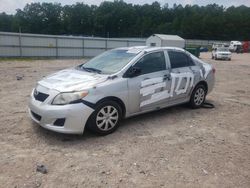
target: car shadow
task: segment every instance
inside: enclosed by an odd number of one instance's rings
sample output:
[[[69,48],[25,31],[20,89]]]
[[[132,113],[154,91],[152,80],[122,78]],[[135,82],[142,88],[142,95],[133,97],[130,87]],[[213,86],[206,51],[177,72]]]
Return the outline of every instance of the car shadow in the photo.
[[[76,143],[83,144],[92,144],[95,142],[100,143],[113,143],[114,139],[120,140],[119,139],[125,134],[126,134],[127,129],[131,128],[135,129],[142,125],[146,122],[152,120],[152,118],[157,119],[168,116],[172,115],[176,116],[178,114],[189,113],[189,111],[193,111],[195,113],[204,113],[199,111],[201,110],[199,109],[195,109],[197,110],[191,109],[187,104],[184,104],[176,106],[161,109],[156,111],[150,112],[135,116],[125,119],[123,119],[120,126],[117,131],[113,133],[106,136],[100,136],[95,134],[91,132],[86,129],[85,130],[83,135],[76,135],[57,133],[46,129],[41,127],[37,124],[33,122],[34,131],[36,135],[40,139],[44,139],[47,144],[52,145],[62,146],[63,147],[72,146],[72,144],[78,144]],[[208,100],[206,102],[214,103],[214,101]]]

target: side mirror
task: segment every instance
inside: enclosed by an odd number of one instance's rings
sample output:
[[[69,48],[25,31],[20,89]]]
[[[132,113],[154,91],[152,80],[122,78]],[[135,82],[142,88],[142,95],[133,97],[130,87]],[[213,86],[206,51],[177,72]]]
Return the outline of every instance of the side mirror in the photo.
[[[131,67],[127,74],[127,78],[128,77],[130,78],[135,77],[141,74],[141,68],[137,67]]]

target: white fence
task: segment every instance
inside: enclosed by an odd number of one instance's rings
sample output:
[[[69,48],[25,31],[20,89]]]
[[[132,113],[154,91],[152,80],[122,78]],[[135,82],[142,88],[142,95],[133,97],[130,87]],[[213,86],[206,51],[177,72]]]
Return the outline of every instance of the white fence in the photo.
[[[57,57],[55,58],[64,57],[88,57],[95,56],[107,50],[118,47],[133,46],[140,46],[145,45],[145,40],[139,39],[118,39],[108,38],[86,37],[60,36],[52,35],[23,34],[15,33],[0,32],[0,57]]]
[[[209,40],[199,40],[187,39],[185,40],[186,42],[186,46],[206,46],[206,47],[214,45],[212,44],[214,43],[228,43],[229,45],[230,41],[225,41]]]
[[[0,57],[51,57],[55,58],[70,57],[88,57],[95,56],[105,51],[113,48],[131,46],[144,46],[146,43],[146,39],[124,39],[108,38],[86,37],[63,36],[55,35],[48,35],[28,34],[18,33],[0,32]],[[186,45],[195,45],[206,46],[210,45],[214,42],[218,42],[219,41],[186,40]]]

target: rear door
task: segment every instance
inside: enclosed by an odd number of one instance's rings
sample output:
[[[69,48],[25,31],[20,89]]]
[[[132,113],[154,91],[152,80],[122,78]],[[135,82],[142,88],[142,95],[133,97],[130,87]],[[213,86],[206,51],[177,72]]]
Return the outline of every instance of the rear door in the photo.
[[[190,93],[194,85],[196,77],[196,74],[194,73],[195,67],[192,71],[192,67],[196,65],[194,63],[190,57],[186,52],[178,50],[168,50],[168,54],[170,62],[171,68],[171,83],[172,87],[171,88],[172,96],[171,101],[188,99],[190,97]],[[197,74],[199,73],[198,71]]]

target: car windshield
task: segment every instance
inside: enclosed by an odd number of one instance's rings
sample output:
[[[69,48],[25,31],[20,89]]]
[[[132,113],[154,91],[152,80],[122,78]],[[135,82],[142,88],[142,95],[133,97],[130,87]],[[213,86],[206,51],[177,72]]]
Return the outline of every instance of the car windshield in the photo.
[[[112,74],[117,72],[120,70],[132,60],[139,52],[140,51],[134,51],[122,49],[118,49],[116,50],[112,50],[105,52],[98,56],[92,59],[86,63],[79,66],[77,67],[79,68],[86,71],[91,72],[96,72],[102,74]]]
[[[218,50],[216,51],[223,52],[228,52],[230,50],[227,48],[218,48]]]

